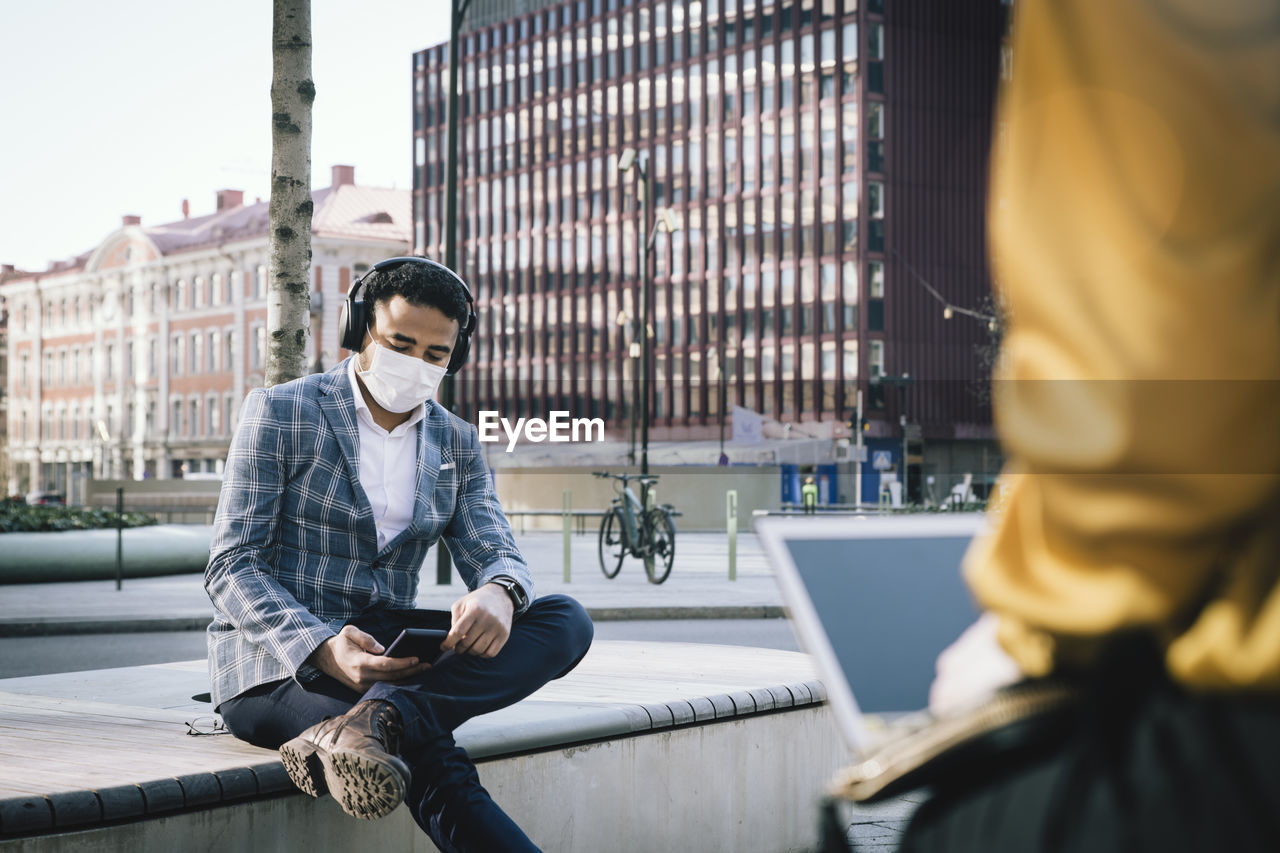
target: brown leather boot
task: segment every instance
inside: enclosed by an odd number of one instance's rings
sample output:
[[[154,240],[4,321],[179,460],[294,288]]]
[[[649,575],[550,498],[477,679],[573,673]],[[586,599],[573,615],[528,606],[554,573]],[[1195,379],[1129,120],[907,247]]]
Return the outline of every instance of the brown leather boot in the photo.
[[[284,767],[295,784],[304,792],[315,798],[329,791],[347,814],[366,820],[384,817],[403,802],[410,782],[410,768],[396,755],[403,726],[399,711],[392,703],[382,700],[368,700],[358,704],[343,716],[322,720],[279,748]]]

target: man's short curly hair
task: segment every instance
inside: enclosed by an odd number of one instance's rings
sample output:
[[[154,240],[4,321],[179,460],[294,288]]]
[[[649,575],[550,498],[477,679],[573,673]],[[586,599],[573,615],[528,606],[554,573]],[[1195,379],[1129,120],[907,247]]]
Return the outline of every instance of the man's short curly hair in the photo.
[[[463,288],[455,278],[447,272],[430,264],[405,263],[398,266],[369,275],[365,283],[364,299],[369,307],[368,316],[371,323],[377,304],[399,295],[415,306],[437,308],[448,318],[458,322],[460,326],[465,326],[469,312],[469,306]]]

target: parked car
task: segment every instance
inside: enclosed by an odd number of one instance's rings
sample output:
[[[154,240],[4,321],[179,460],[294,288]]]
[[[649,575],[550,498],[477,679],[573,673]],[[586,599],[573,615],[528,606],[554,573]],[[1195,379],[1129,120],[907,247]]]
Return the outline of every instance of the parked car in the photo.
[[[66,502],[65,495],[56,492],[42,491],[34,491],[26,494],[26,501],[28,505],[45,506],[65,506]]]

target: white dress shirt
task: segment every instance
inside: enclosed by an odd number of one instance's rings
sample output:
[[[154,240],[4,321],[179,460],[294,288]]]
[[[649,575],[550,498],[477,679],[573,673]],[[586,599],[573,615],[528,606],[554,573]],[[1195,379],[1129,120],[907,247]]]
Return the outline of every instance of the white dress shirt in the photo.
[[[405,422],[388,431],[376,424],[361,391],[356,375],[357,358],[352,358],[347,370],[354,397],[359,434],[359,480],[371,504],[376,526],[379,552],[412,522],[416,497],[418,436],[416,426],[425,416],[425,403],[416,407]]]

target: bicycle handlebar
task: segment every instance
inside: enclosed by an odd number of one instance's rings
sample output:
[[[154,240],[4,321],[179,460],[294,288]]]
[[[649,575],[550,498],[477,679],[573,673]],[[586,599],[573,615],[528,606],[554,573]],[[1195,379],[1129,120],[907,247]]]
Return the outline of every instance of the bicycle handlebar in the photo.
[[[601,478],[611,478],[619,480],[624,484],[630,480],[636,480],[645,483],[652,483],[658,481],[660,475],[648,474],[616,474],[606,471],[593,471],[593,476]]]

